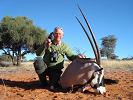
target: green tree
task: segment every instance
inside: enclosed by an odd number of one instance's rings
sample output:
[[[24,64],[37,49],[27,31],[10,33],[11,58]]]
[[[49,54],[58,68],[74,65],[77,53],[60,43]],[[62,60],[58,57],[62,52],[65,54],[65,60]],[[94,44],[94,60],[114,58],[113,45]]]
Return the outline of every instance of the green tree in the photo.
[[[8,55],[12,58],[12,62],[14,63],[14,59],[16,56],[17,60],[17,65],[19,66],[21,63],[21,57],[28,53],[35,53],[33,52],[37,49],[38,45],[42,44],[45,40],[48,34],[47,34],[46,30],[42,30],[42,29],[34,25],[33,24],[32,20],[31,20],[26,17],[21,16],[15,17],[6,16],[1,20],[0,25],[0,49],[4,51],[4,54]]]
[[[117,40],[115,36],[114,35],[111,35],[104,37],[100,40],[102,40],[101,46],[101,50],[100,50],[102,58],[103,57],[107,57],[107,59],[116,59],[118,56],[114,53],[116,45]]]

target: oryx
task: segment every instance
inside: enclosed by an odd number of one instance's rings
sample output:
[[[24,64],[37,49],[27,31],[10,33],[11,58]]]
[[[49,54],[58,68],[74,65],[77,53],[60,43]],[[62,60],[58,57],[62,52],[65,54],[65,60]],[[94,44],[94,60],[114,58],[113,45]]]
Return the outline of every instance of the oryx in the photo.
[[[91,34],[93,41],[93,43],[87,32],[85,28],[77,17],[76,18],[79,23],[83,29],[89,40],[95,55],[95,60],[94,60],[87,58],[77,59],[71,62],[71,63],[65,70],[60,79],[60,82],[59,82],[63,88],[74,88],[76,86],[83,86],[82,91],[84,91],[88,89],[88,86],[90,86],[97,92],[102,94],[106,92],[106,90],[104,84],[104,71],[102,67],[101,66],[101,61],[100,54],[97,43],[96,44],[96,40],[88,22],[85,16],[79,6],[78,7],[78,8],[86,23]]]

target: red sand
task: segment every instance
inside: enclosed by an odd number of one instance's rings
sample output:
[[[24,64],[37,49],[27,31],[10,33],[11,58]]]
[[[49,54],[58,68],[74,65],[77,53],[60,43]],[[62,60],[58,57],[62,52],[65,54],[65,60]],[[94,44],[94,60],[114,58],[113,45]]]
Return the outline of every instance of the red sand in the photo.
[[[97,95],[92,91],[90,89],[90,91],[86,93],[74,92],[74,93],[69,91],[65,92],[61,91],[62,90],[56,91],[49,91],[51,90],[47,87],[48,88],[41,88],[39,85],[38,77],[33,68],[25,68],[22,67],[18,68],[14,68],[16,69],[10,68],[1,68],[0,71],[0,100],[133,100],[133,70],[127,69],[129,70],[118,69],[110,70],[110,68],[106,69],[105,70],[105,79],[107,92],[103,95]],[[118,83],[115,83],[117,79]],[[3,83],[3,81],[5,83],[5,87]]]

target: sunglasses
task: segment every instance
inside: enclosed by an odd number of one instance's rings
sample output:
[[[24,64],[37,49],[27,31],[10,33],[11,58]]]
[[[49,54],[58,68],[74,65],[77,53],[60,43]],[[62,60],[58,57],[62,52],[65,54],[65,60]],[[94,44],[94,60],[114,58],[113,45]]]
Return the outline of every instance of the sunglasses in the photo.
[[[63,33],[59,33],[55,32],[55,34],[61,34]]]

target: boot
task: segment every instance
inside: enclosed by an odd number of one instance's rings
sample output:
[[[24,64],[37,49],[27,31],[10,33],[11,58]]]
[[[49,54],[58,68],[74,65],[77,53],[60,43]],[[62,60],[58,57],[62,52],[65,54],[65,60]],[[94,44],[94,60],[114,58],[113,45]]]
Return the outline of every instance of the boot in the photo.
[[[39,79],[41,84],[41,86],[48,86],[48,84],[45,73],[41,73],[43,74],[38,74]]]

